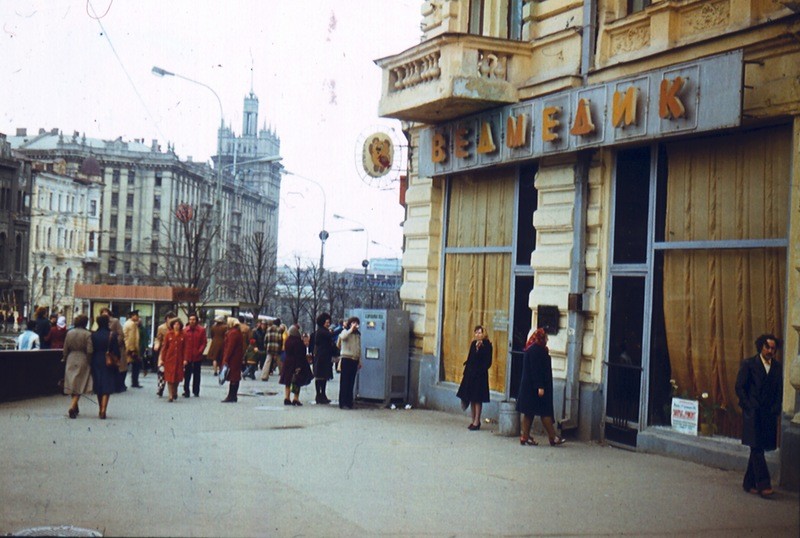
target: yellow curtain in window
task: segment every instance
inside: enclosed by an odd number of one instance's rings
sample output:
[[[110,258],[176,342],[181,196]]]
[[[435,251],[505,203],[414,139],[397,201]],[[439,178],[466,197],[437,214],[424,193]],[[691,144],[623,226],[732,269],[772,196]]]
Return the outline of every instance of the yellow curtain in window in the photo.
[[[493,345],[494,354],[492,367],[489,372],[490,390],[505,392],[509,313],[509,297],[511,285],[511,253],[449,253],[445,259],[443,319],[441,361],[444,380],[460,383],[474,325],[483,325]],[[448,218],[447,247],[486,247],[511,246],[514,228],[513,223],[516,179],[513,168],[505,171],[493,171],[460,175],[451,179]]]
[[[761,333],[772,332],[779,336],[783,326],[786,291],[786,250],[782,248],[718,249],[666,251],[664,255],[663,305],[672,377],[678,385],[677,394],[694,398],[706,392],[721,409],[715,412],[716,432],[733,437],[740,436],[740,411],[734,388],[740,360],[755,353],[754,340]],[[669,170],[665,237],[667,241],[738,240],[786,237],[791,133],[788,128],[771,128],[748,133],[705,140],[676,143],[667,146]]]

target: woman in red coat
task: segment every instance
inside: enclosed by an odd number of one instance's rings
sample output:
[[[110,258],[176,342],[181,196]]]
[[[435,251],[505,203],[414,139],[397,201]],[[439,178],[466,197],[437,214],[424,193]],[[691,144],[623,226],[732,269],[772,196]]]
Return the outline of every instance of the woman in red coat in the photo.
[[[185,337],[182,331],[183,327],[182,321],[177,317],[170,325],[170,331],[164,336],[159,355],[159,367],[164,366],[164,379],[167,383],[169,390],[169,402],[173,402],[177,397],[177,388],[184,376],[184,368],[186,364],[185,343]]]
[[[240,329],[240,322],[235,318],[229,318],[228,323],[228,330],[225,335],[225,339],[222,358],[222,363],[223,367],[227,365],[229,369],[228,380],[230,382],[229,393],[227,397],[221,402],[226,403],[237,402],[237,397],[238,389],[241,379],[244,352],[242,331]]]

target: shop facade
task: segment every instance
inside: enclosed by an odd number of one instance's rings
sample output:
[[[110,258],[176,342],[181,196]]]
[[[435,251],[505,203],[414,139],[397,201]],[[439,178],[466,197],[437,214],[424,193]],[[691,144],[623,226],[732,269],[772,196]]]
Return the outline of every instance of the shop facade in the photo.
[[[556,385],[555,411],[563,429],[582,439],[597,439],[645,450],[671,442],[670,411],[673,397],[700,401],[699,421],[713,437],[692,439],[700,447],[740,437],[740,416],[733,385],[741,358],[755,355],[754,340],[761,333],[774,333],[784,340],[785,377],[781,458],[796,449],[797,433],[789,421],[798,409],[790,370],[797,359],[800,324],[800,94],[792,80],[800,76],[800,48],[780,28],[799,27],[798,15],[787,8],[748,2],[656,2],[636,12],[625,12],[620,2],[522,2],[520,43],[431,31],[420,46],[377,62],[385,70],[381,113],[405,120],[412,153],[406,203],[403,302],[413,322],[412,394],[419,404],[457,411],[456,393],[473,325],[484,324],[496,351],[490,378],[493,404],[516,397],[521,350],[531,327],[548,329]],[[568,13],[585,22],[581,35],[540,34]],[[429,81],[404,85],[409,66],[426,57]],[[563,62],[551,66],[536,55],[559,39]],[[473,15],[473,2],[449,2],[450,14]],[[462,63],[454,69],[448,49],[460,46]],[[796,462],[781,465],[781,478],[796,476]],[[659,41],[660,23],[682,30]],[[471,47],[476,50],[474,73],[465,68]],[[425,1],[422,13],[428,23],[436,16]],[[457,15],[439,21],[458,31]],[[435,96],[425,84],[452,88]],[[710,448],[700,460],[719,465]],[[638,39],[635,29],[647,28],[648,41]],[[514,86],[514,99],[497,90]],[[747,19],[733,11],[747,7]],[[509,3],[484,3],[499,9]],[[504,70],[480,69],[501,64]]]

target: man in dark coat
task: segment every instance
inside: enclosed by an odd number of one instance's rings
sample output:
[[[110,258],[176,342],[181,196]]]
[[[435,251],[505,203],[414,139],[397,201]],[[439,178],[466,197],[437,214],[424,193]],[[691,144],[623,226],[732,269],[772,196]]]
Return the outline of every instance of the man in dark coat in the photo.
[[[777,449],[777,424],[781,409],[783,392],[782,366],[776,357],[781,342],[774,335],[765,334],[758,337],[755,343],[758,354],[742,361],[735,387],[743,417],[742,444],[750,446],[751,452],[743,482],[743,490],[766,497],[773,494],[769,472],[763,453]]]

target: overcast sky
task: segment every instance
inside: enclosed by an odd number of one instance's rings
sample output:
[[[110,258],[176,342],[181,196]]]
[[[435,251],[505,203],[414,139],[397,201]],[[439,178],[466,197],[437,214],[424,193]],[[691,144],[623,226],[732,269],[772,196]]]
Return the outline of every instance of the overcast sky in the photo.
[[[403,210],[398,203],[398,188],[382,191],[363,183],[356,168],[356,144],[379,126],[399,128],[399,122],[377,118],[381,72],[372,60],[401,52],[419,42],[420,4],[419,0],[201,0],[1,0],[0,17],[3,27],[0,67],[3,83],[0,87],[0,131],[13,136],[19,126],[34,134],[40,128],[85,133],[87,137],[159,140],[165,150],[170,141],[181,159],[207,160],[215,153],[219,106],[211,91],[174,77],[160,78],[150,74],[155,65],[207,84],[219,94],[226,122],[240,135],[243,99],[250,90],[252,66],[253,90],[260,100],[259,128],[265,123],[279,133],[285,169],[321,183],[327,194],[327,230],[367,227],[371,239],[387,246],[369,245],[370,257],[397,257],[401,251]],[[318,262],[322,204],[320,188],[289,174],[283,178],[279,246],[281,261],[291,260],[295,253]],[[326,247],[326,268],[359,267],[368,243],[364,232],[332,233]],[[353,220],[345,221],[331,218],[335,212]]]

